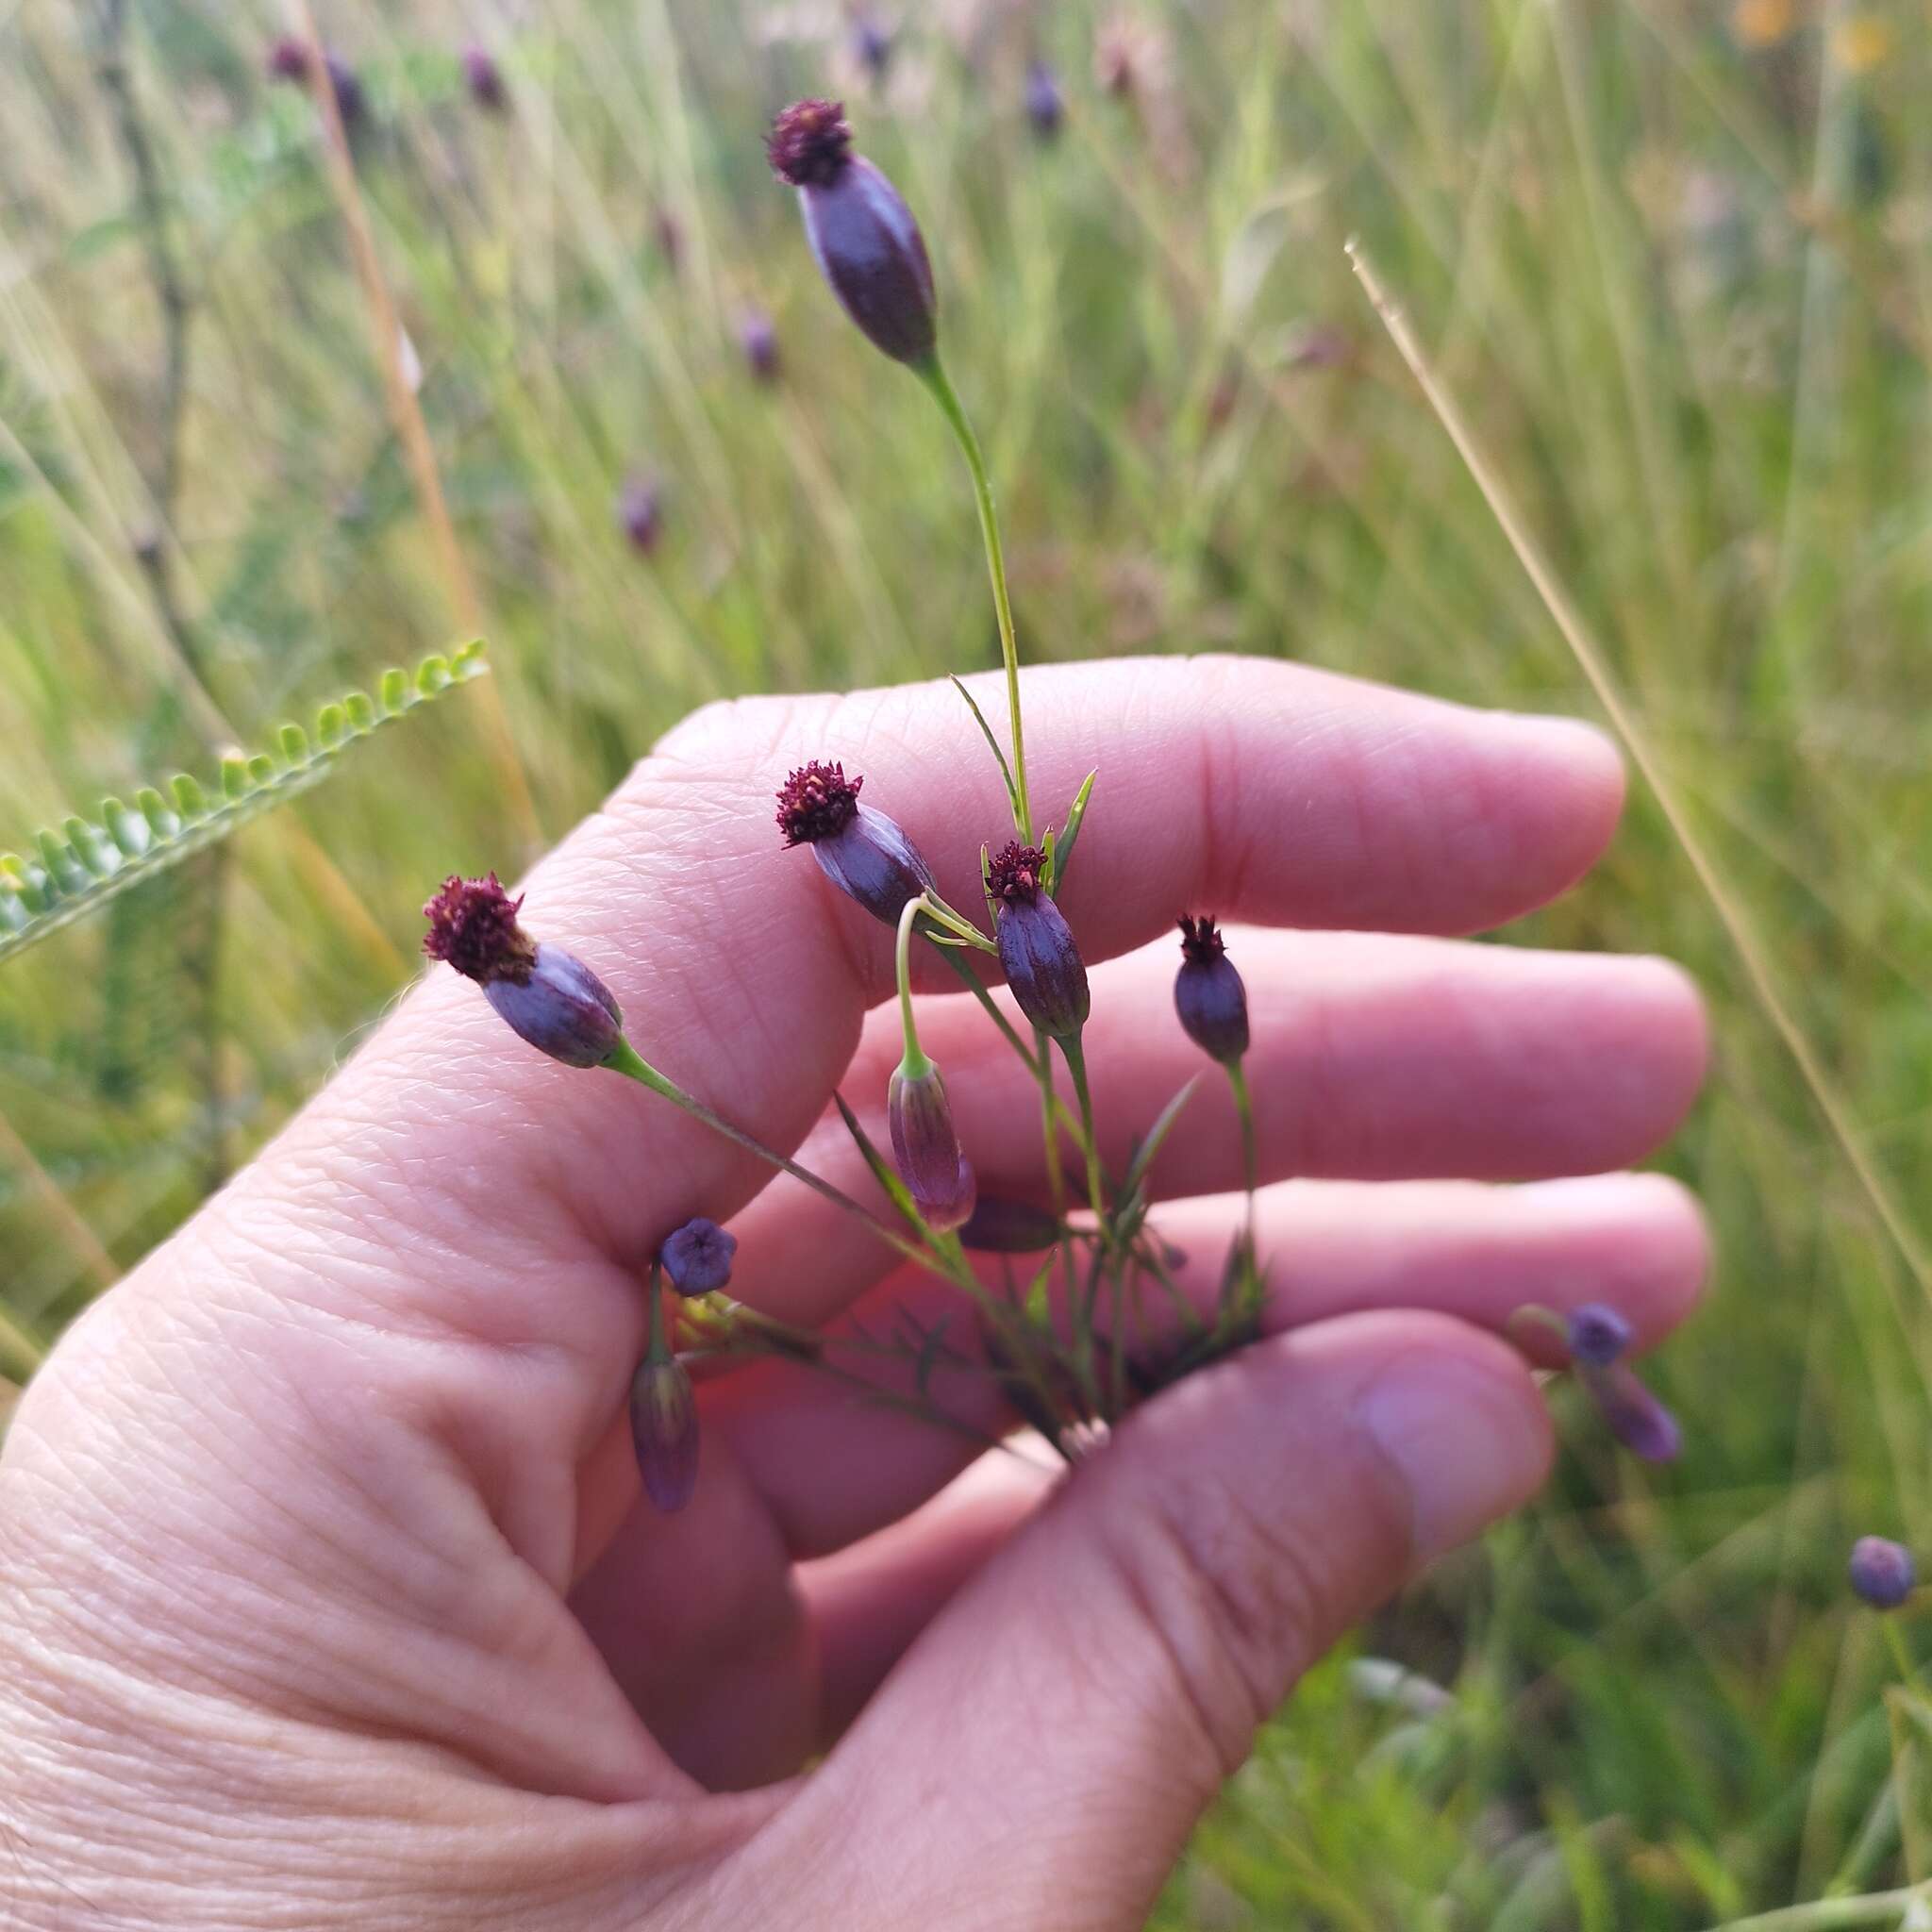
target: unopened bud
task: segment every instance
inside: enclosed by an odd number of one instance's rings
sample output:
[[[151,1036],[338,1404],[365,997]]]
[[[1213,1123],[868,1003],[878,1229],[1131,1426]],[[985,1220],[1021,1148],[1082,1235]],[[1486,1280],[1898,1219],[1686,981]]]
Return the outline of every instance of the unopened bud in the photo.
[[[851,131],[840,103],[813,99],[797,102],[779,114],[767,140],[768,158],[779,177],[797,189],[808,241],[824,276],[854,323],[883,353],[904,363],[924,363],[937,343],[937,299],[929,260],[918,225],[897,190],[875,166],[851,152]]]
[[[1572,1311],[1565,1327],[1568,1349],[1574,1361],[1606,1368],[1623,1357],[1632,1345],[1633,1334],[1629,1322],[1616,1309],[1603,1304],[1584,1304]]]
[[[1620,1361],[1605,1367],[1579,1360],[1575,1365],[1576,1377],[1596,1405],[1612,1436],[1641,1460],[1664,1464],[1675,1459],[1682,1451],[1682,1434],[1675,1418],[1626,1364]]]
[[[518,1035],[548,1056],[573,1067],[595,1067],[608,1060],[623,1040],[620,1008],[599,977],[575,955],[531,939],[517,920],[522,899],[510,899],[492,873],[481,881],[452,875],[423,909],[430,926],[423,945],[426,957],[445,962],[479,985],[492,1008]]]
[[[1239,972],[1226,958],[1223,937],[1211,917],[1181,918],[1183,962],[1175,979],[1174,999],[1177,1015],[1187,1035],[1210,1057],[1224,1063],[1238,1062],[1249,1049],[1250,1034],[1244,986]]]
[[[1898,1542],[1870,1535],[1857,1541],[1850,1559],[1849,1575],[1853,1591],[1867,1604],[1878,1609],[1890,1610],[1902,1606],[1916,1589],[1916,1567],[1911,1554]]]
[[[990,861],[989,885],[996,908],[995,940],[1009,989],[1025,1018],[1039,1030],[1062,1041],[1078,1037],[1091,1010],[1091,997],[1083,960],[1067,922],[1041,885],[1046,857],[1041,850],[1011,842]]]
[[[691,1298],[723,1290],[730,1282],[733,1257],[739,1244],[736,1237],[711,1220],[700,1216],[686,1223],[665,1240],[658,1257],[666,1278],[680,1296]]]
[[[973,1170],[961,1152],[943,1080],[936,1065],[923,1057],[910,1072],[904,1062],[893,1074],[889,1086],[888,1119],[896,1166],[924,1219],[935,1231],[945,1232],[960,1226],[973,1212],[976,1190]]]
[[[891,818],[858,802],[863,775],[845,776],[841,764],[813,761],[791,773],[777,794],[776,819],[788,847],[809,843],[822,871],[842,891],[883,922],[895,925],[908,902],[936,888],[928,866],[903,829]]]
[[[685,1506],[694,1490],[699,1461],[699,1425],[694,1391],[689,1374],[675,1357],[655,1351],[640,1366],[630,1390],[629,1413],[634,1448],[644,1489],[655,1506],[663,1513],[675,1513]]]

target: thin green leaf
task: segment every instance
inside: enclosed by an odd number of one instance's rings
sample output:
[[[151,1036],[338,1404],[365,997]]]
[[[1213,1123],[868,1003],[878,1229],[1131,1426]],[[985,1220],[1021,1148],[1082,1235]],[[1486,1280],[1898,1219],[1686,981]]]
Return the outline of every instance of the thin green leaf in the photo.
[[[1019,816],[1019,801],[1017,788],[1008,760],[978,705],[958,676],[954,675],[951,679],[971,710],[997,763],[1009,799],[1009,803],[1017,824]]]
[[[71,817],[58,833],[45,829],[35,837],[31,857],[0,853],[0,960],[22,950],[164,869],[226,837],[239,826],[322,780],[333,770],[341,750],[402,713],[488,671],[478,640],[450,655],[427,659],[416,674],[386,673],[380,687],[387,700],[400,684],[400,695],[381,712],[360,692],[323,708],[312,740],[298,724],[282,724],[273,737],[280,754],[233,752],[223,758],[219,794],[213,797],[185,773],[171,779],[168,794],[148,786],[136,791],[134,810],[112,799],[103,802],[98,824]]]
[[[1061,888],[1098,774],[1097,770],[1089,773],[1079,789],[1068,813],[1066,823],[1057,836],[1049,832],[1049,850],[1052,861],[1049,871],[1049,890],[1057,893]]]
[[[879,1153],[841,1094],[835,1091],[834,1098],[846,1126],[862,1156],[898,1210],[922,1238],[926,1234],[924,1224],[903,1180]]]
[[[1147,1135],[1137,1147],[1123,1182],[1121,1191],[1124,1196],[1132,1194],[1139,1189],[1162,1143],[1176,1123],[1198,1080],[1198,1074],[1189,1079],[1168,1103]]]

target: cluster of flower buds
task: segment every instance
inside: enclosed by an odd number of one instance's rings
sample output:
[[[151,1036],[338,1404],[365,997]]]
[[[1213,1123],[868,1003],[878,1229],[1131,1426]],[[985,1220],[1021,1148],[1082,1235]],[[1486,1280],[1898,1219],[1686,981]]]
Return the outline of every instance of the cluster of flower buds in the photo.
[[[1073,933],[1046,888],[1046,853],[1014,841],[988,861],[987,892],[994,910],[994,937],[1008,987],[1024,1016],[1041,1033],[1062,1042],[1078,1039],[1091,1009],[1086,969]]]
[[[1872,1607],[1888,1611],[1901,1607],[1913,1594],[1917,1586],[1916,1565],[1909,1551],[1894,1541],[1869,1535],[1856,1542],[1849,1562],[1849,1579],[1854,1592]]]
[[[479,880],[452,875],[423,908],[430,928],[423,942],[425,956],[446,963],[479,985],[496,1013],[526,1042],[566,1065],[582,1068],[606,1064],[623,1042],[622,1016],[616,1000],[594,973],[573,954],[532,939],[518,923],[523,898],[510,899],[493,873]]]
[[[933,877],[923,857],[894,820],[859,801],[862,775],[847,778],[841,764],[812,761],[791,773],[777,793],[776,820],[787,848],[808,844],[823,872],[835,885],[883,923],[896,924],[907,903],[934,889]]]
[[[354,131],[366,121],[367,100],[360,79],[348,63],[331,51],[324,51],[324,66],[333,92],[339,115],[345,130]],[[283,35],[272,44],[266,62],[266,70],[273,79],[308,86],[313,74],[310,43],[296,35]]]
[[[917,223],[897,191],[874,164],[852,152],[852,135],[841,103],[807,98],[779,113],[767,139],[767,155],[777,176],[797,189],[808,242],[824,276],[855,324],[884,354],[908,364],[925,364],[937,346],[937,299],[929,259]]]

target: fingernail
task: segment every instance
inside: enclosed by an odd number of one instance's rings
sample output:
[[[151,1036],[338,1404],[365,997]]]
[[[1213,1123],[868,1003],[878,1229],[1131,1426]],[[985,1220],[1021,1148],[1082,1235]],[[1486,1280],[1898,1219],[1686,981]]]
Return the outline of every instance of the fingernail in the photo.
[[[1519,1374],[1457,1357],[1419,1353],[1400,1358],[1368,1385],[1357,1401],[1357,1417],[1396,1471],[1410,1497],[1414,1558],[1422,1563],[1470,1540],[1525,1498],[1541,1477],[1546,1455],[1543,1427]]]

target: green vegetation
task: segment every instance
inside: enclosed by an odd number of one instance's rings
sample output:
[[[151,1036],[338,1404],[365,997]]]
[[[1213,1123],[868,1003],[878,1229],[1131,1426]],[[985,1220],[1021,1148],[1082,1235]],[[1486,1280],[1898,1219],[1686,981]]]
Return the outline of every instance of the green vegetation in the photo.
[[[1923,8],[1627,0],[1179,6],[912,8],[882,91],[861,82],[832,7],[550,0],[501,51],[511,111],[469,99],[455,6],[341,0],[325,18],[369,95],[349,204],[306,94],[262,79],[266,27],[211,0],[25,4],[0,18],[0,850],[179,767],[201,774],[322,699],[480,632],[495,674],[345,760],[334,778],[0,967],[0,1364],[17,1378],[61,1326],[300,1102],[411,972],[423,896],[448,871],[510,870],[569,825],[684,710],[731,691],[881,681],[999,661],[966,485],[932,405],[834,313],[758,143],[775,104],[829,84],[919,213],[937,258],[945,341],[1002,501],[1022,647],[1032,659],[1208,646],[1283,654],[1480,703],[1601,714],[1596,696],[1352,276],[1341,243],[1358,234],[1474,426],[1764,958],[1757,982],[1647,789],[1601,875],[1512,938],[1674,954],[1704,980],[1719,1040],[1711,1090],[1670,1159],[1710,1204],[1721,1260],[1708,1309],[1655,1364],[1690,1439],[1681,1465],[1649,1474],[1580,1428],[1546,1502],[1435,1578],[1315,1678],[1204,1833],[1159,1921],[1168,1927],[1683,1928],[1932,1878],[1932,1729],[1882,1703],[1899,1664],[1841,1581],[1855,1534],[1932,1538],[1932,49]],[[660,480],[663,532],[648,557],[628,547],[612,507],[632,472]],[[1039,51],[1060,72],[1068,122],[1050,145],[1024,120],[1024,62]],[[755,382],[735,333],[747,305],[775,317],[783,374]],[[1778,1922],[1897,1925],[1901,1901]],[[1095,40],[1133,78],[1120,98],[1096,84]]]

